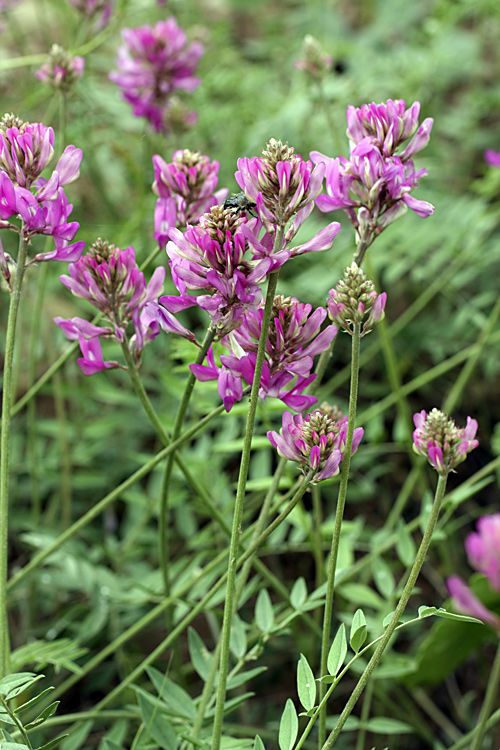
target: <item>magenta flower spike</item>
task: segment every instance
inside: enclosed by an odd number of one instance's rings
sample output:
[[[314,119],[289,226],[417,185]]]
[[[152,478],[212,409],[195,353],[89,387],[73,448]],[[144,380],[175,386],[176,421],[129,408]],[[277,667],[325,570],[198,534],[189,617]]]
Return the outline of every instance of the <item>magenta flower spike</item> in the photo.
[[[125,338],[127,327],[132,324],[134,332],[130,340],[131,350],[135,353],[138,364],[144,346],[156,337],[160,331],[160,322],[147,306],[153,304],[163,288],[165,268],[156,268],[147,286],[143,274],[137,266],[133,247],[122,250],[103,240],[97,240],[87,254],[69,267],[69,275],[60,276],[61,282],[76,296],[87,300],[105,315],[112,327],[96,327],[78,318],[67,320],[59,318],[54,320],[70,340],[78,338],[84,357],[79,363],[84,373],[88,375],[110,367],[118,367],[118,363],[104,363],[98,337],[105,336],[121,343]]]
[[[480,517],[477,523],[476,532],[470,533],[465,542],[465,547],[470,565],[477,571],[485,575],[493,589],[500,592],[500,513]],[[455,607],[459,612],[476,617],[500,631],[500,617],[486,608],[479,600],[462,578],[458,576],[453,576],[447,579],[447,585]]]
[[[176,19],[172,17],[153,26],[146,25],[138,28],[128,28],[121,31],[124,43],[118,50],[117,66],[119,71],[110,73],[108,77],[122,89],[123,98],[131,104],[135,116],[146,118],[156,132],[168,132],[179,113],[176,107],[170,109],[173,104],[172,97],[176,90],[193,91],[201,81],[193,75],[204,49],[199,41],[188,45],[185,31],[177,25]]]
[[[219,162],[215,161],[211,162],[209,157],[185,149],[173,152],[173,162],[168,164],[158,155],[153,156],[154,175],[153,190],[159,197],[157,204],[158,219],[155,213],[155,228],[159,237],[155,236],[162,246],[162,242],[157,237],[165,238],[169,227],[181,228],[187,224],[191,225],[196,224],[204,213],[209,212],[212,206],[219,205],[223,202],[227,194],[227,189],[216,190],[218,180]]]
[[[345,438],[347,430],[347,418],[338,420],[320,410],[304,416],[285,411],[282,417],[282,427],[279,432],[269,431],[267,437],[280,456],[299,463],[304,474],[314,470],[313,484],[336,475],[339,471],[345,449]],[[352,453],[356,450],[363,436],[363,428],[355,428],[354,433]]]
[[[34,182],[41,174],[52,158],[54,153],[54,132],[52,128],[44,126],[40,123],[26,123],[13,115],[4,115],[0,124],[0,169],[7,174],[15,185],[29,189]]]
[[[415,414],[413,418],[416,429],[413,433],[413,450],[427,459],[440,475],[444,476],[453,471],[457,465],[465,460],[469,452],[478,446],[478,442],[475,438],[478,426],[477,421],[468,417],[466,427],[461,429],[456,427],[455,422],[440,410],[434,408],[428,415],[424,410]]]
[[[354,144],[358,144],[366,137],[370,138],[383,156],[392,156],[400,144],[407,140],[417,131],[420,108],[420,102],[416,101],[407,110],[404,100],[394,100],[389,99],[386,103],[362,105],[359,109],[349,104],[347,111],[347,136]],[[428,141],[421,137],[423,132],[429,134],[433,121],[429,117],[422,125],[423,130],[419,136],[420,148],[424,147]],[[412,154],[420,149],[413,147]]]
[[[353,336],[353,324],[363,325],[361,332],[361,337],[370,332],[375,324],[384,317],[387,296],[385,292],[378,294],[372,281],[368,279],[364,271],[354,262],[346,269],[344,275],[335,288],[330,290],[327,304],[329,317],[335,323],[346,332]]]

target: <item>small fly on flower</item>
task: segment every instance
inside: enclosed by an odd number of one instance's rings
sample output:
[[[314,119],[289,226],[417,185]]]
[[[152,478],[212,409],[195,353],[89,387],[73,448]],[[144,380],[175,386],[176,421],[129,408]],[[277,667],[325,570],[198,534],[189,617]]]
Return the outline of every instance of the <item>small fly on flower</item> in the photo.
[[[229,196],[225,201],[222,208],[231,210],[231,213],[238,216],[244,212],[253,216],[256,216],[254,209],[255,209],[256,204],[250,201],[246,196],[244,192],[240,192],[240,193]]]

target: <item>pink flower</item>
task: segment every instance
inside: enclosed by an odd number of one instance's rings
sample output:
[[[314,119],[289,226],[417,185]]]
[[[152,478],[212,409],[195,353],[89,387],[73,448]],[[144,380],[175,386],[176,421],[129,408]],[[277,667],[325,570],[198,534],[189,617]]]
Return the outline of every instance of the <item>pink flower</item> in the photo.
[[[267,437],[280,456],[299,463],[305,475],[311,470],[315,470],[313,484],[338,474],[340,465],[345,451],[345,443],[347,431],[347,418],[334,419],[331,415],[319,410],[304,416],[285,411],[282,417],[282,427],[279,432],[269,431]],[[354,433],[352,452],[354,453],[358,446],[363,435],[363,428],[355,428]]]
[[[83,15],[88,18],[92,18],[96,19],[95,28],[97,30],[104,28],[108,24],[111,14],[114,0],[69,0],[70,4]]]
[[[455,608],[459,613],[477,618],[497,629],[500,630],[500,618],[485,607],[464,580],[459,576],[452,576],[447,579],[447,587]]]
[[[170,129],[169,118],[169,107],[173,93],[180,89],[191,93],[201,82],[193,75],[204,49],[198,41],[188,46],[186,34],[177,24],[176,19],[172,17],[153,26],[146,25],[135,29],[129,28],[122,31],[124,44],[119,48],[117,63],[120,72],[111,72],[108,77],[122,89],[124,98],[132,105],[134,116],[145,117],[156,131],[166,132]]]
[[[479,443],[475,438],[478,426],[477,421],[468,417],[466,427],[461,429],[456,427],[454,421],[441,411],[435,408],[428,414],[424,410],[415,414],[413,418],[416,429],[413,433],[413,448],[415,452],[426,457],[439,474],[444,476],[453,471],[458,464],[464,461],[470,451],[477,447]]]
[[[78,56],[73,57],[63,50],[58,44],[54,44],[51,49],[49,57],[49,62],[43,64],[40,70],[36,72],[37,78],[42,82],[47,83],[55,89],[61,90],[66,93],[71,90],[78,79],[82,77],[85,65],[85,58]]]
[[[361,336],[365,335],[371,331],[374,325],[383,318],[387,296],[385,292],[378,295],[372,281],[368,279],[364,271],[354,262],[346,269],[344,275],[335,288],[330,290],[327,304],[329,317],[348,334],[353,335],[353,324],[363,325]]]
[[[500,168],[500,151],[496,152],[490,149],[487,149],[484,154],[486,162],[491,166],[495,167]]]

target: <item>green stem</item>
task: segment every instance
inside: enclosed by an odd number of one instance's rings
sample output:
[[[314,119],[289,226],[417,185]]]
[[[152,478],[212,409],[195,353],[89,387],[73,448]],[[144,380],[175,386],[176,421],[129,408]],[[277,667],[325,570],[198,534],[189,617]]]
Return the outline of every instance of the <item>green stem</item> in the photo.
[[[471,750],[481,750],[484,736],[486,731],[486,725],[494,707],[497,698],[498,690],[498,686],[500,678],[500,643],[499,643],[489,678],[485,696],[481,710],[478,724],[475,731],[473,742],[471,745]]]
[[[457,742],[453,746],[448,749],[450,750],[470,750],[470,743],[476,730],[476,728],[465,735]],[[494,727],[500,720],[500,707],[491,715],[490,719],[486,722],[485,727],[486,731]]]
[[[332,539],[327,578],[327,587],[324,612],[320,667],[321,676],[328,674],[327,664],[332,620],[332,615],[335,586],[335,578],[341,530],[346,498],[348,482],[358,395],[360,342],[360,324],[354,324],[352,336],[351,377],[348,417],[347,435],[337,502],[335,521]],[[326,735],[326,704],[320,713],[319,734],[319,748],[323,745]],[[320,702],[324,696],[327,688],[325,683],[320,683]]]
[[[168,597],[170,587],[168,533],[168,509],[169,487],[173,465],[176,455],[174,451],[169,457],[165,465],[159,513],[159,555],[165,593]],[[173,429],[172,437],[174,441],[178,438],[183,424],[196,379],[190,370],[178,409]],[[216,334],[215,327],[210,326],[206,334],[195,363],[200,365],[204,360]]]
[[[6,332],[2,403],[2,426],[0,446],[0,678],[4,677],[9,671],[9,638],[7,608],[8,545],[9,484],[10,434],[12,398],[12,381],[16,326],[18,316],[22,284],[26,266],[27,248],[27,242],[23,237],[21,227],[16,272],[9,307]]]
[[[229,552],[226,593],[221,641],[220,669],[212,739],[212,750],[219,750],[221,738],[229,658],[229,649],[230,633],[235,601],[235,584],[237,556],[243,511],[243,505],[250,459],[252,436],[259,393],[262,370],[269,325],[278,276],[277,272],[270,274],[255,368],[246,427],[238,481]],[[276,227],[275,247],[281,248],[283,240],[283,228]]]
[[[330,750],[333,746],[375,668],[378,664],[382,655],[392,636],[405,609],[414,587],[427,553],[438,517],[448,478],[440,475],[438,481],[434,500],[426,529],[406,584],[391,621],[344,708],[334,728],[323,746],[321,750]]]

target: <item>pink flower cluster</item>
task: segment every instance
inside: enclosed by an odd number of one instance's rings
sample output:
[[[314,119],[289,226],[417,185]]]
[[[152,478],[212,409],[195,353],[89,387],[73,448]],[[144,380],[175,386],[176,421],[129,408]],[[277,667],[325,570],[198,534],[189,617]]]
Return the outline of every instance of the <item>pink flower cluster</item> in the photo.
[[[354,261],[350,267],[346,268],[344,275],[335,288],[330,290],[327,304],[329,317],[341,328],[346,332],[353,336],[353,324],[363,326],[360,336],[364,336],[372,330],[373,326],[383,318],[387,297],[386,293],[377,294],[374,284]]]
[[[120,72],[111,72],[108,77],[122,89],[123,98],[131,104],[134,116],[146,118],[156,132],[168,132],[179,115],[179,107],[173,103],[172,96],[176,90],[193,91],[201,81],[193,75],[204,49],[200,42],[196,41],[188,46],[185,31],[177,25],[176,19],[172,17],[153,26],[147,25],[137,28],[128,28],[121,31],[124,43],[118,50],[117,66]],[[184,116],[185,124],[192,124],[196,119],[196,115],[191,113]]]
[[[319,410],[304,416],[285,411],[282,417],[282,427],[279,432],[269,431],[267,437],[280,456],[299,463],[305,475],[311,470],[315,472],[312,482],[313,484],[338,474],[340,465],[344,457],[347,432],[348,417],[343,417],[340,411],[334,417],[330,410],[326,412]],[[356,452],[363,435],[363,428],[355,428],[353,438],[352,453]]]
[[[120,367],[119,363],[114,361],[104,362],[100,337],[111,338],[121,343],[125,338],[127,328],[131,322],[134,330],[130,345],[138,363],[145,344],[157,336],[160,330],[159,324],[147,313],[146,306],[161,293],[165,274],[165,268],[156,269],[148,285],[143,274],[137,266],[133,247],[122,250],[102,240],[97,240],[90,251],[77,262],[69,266],[69,276],[61,275],[60,280],[75,296],[87,300],[106,317],[112,327],[96,326],[78,317],[66,320],[59,317],[54,319],[69,340],[78,340],[84,357],[77,361],[85,375],[91,375],[105,369]]]
[[[66,93],[71,90],[77,80],[82,77],[85,66],[85,59],[80,56],[71,57],[60,45],[54,44],[51,49],[48,62],[43,64],[40,70],[36,72],[37,78],[43,82],[48,84],[53,88],[62,91]]]
[[[487,149],[484,154],[486,162],[491,166],[498,168],[500,168],[500,151],[496,152],[491,149]]]
[[[289,407],[297,411],[309,408],[318,400],[314,397],[305,395],[304,391],[317,377],[312,373],[314,356],[327,349],[337,332],[336,326],[329,326],[321,332],[321,326],[326,317],[326,310],[320,307],[311,313],[313,306],[300,303],[297,299],[275,296],[266,345],[259,394],[264,401],[268,396],[278,398]],[[218,391],[228,412],[242,397],[242,380],[251,385],[253,381],[264,312],[263,303],[256,309],[246,311],[239,327],[221,341],[228,351],[220,356],[222,367],[216,366],[212,349],[207,357],[208,365],[191,365],[190,369],[199,381],[218,380]]]
[[[481,517],[477,523],[477,531],[468,536],[465,543],[465,547],[470,565],[485,576],[494,590],[500,592],[500,513]],[[461,577],[452,575],[447,581],[447,586],[455,607],[460,612],[480,619],[492,626],[500,632],[500,617],[485,607]]]
[[[416,170],[411,157],[427,145],[433,123],[433,119],[427,118],[419,127],[418,122],[420,103],[416,102],[407,110],[403,100],[389,100],[384,104],[377,105],[373,103],[359,108],[349,105],[347,112],[347,134],[350,141],[350,157],[333,159],[318,152],[311,152],[311,159],[317,164],[324,163],[326,170],[326,195],[319,196],[315,203],[321,211],[327,212],[344,209],[356,230],[358,242],[363,241],[367,247],[379,233],[409,208],[423,218],[433,213],[434,207],[427,202],[415,199],[411,194],[418,184],[419,179],[427,174],[425,169]],[[399,148],[411,138],[404,150]]]
[[[71,5],[85,17],[95,20],[95,29],[99,30],[105,27],[108,23],[110,19],[114,2],[114,0],[68,0]]]
[[[168,239],[169,228],[179,228],[198,223],[203,214],[222,202],[228,193],[226,189],[216,190],[218,180],[219,162],[210,161],[209,157],[185,149],[174,152],[172,162],[167,164],[160,155],[153,156],[154,175],[153,190],[159,197],[156,204],[155,215],[155,238],[163,249]]]
[[[441,476],[445,476],[454,470],[456,466],[465,460],[469,452],[476,448],[479,444],[475,437],[478,426],[477,421],[468,417],[466,428],[457,428],[453,420],[441,411],[435,408],[428,414],[423,410],[413,416],[416,429],[413,433],[413,448],[415,452],[427,458],[429,462]]]
[[[63,187],[77,179],[83,151],[73,145],[67,146],[48,180],[40,176],[54,155],[54,130],[39,123],[26,123],[13,115],[5,115],[0,124],[0,229],[9,229],[21,235],[28,241],[36,234],[50,235],[54,238],[55,250],[37,254],[30,263],[52,260],[72,262],[80,258],[85,242],[73,242],[79,223],[67,221],[73,207],[69,202]],[[7,259],[0,245],[0,264],[3,274],[8,279]],[[12,219],[20,221],[20,225],[13,223]]]

